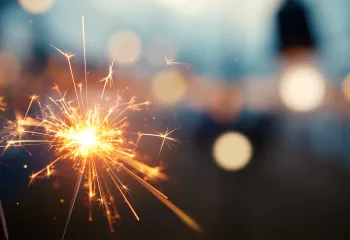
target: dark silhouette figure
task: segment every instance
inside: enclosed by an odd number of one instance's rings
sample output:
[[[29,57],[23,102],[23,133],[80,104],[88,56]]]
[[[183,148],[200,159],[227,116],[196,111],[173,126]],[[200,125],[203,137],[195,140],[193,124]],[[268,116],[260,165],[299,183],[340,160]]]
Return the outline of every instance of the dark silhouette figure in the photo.
[[[280,53],[294,48],[314,48],[315,43],[312,35],[310,29],[308,18],[308,12],[306,8],[299,1],[293,0],[287,0],[281,7],[281,8],[277,14],[277,26],[279,37],[279,47]]]

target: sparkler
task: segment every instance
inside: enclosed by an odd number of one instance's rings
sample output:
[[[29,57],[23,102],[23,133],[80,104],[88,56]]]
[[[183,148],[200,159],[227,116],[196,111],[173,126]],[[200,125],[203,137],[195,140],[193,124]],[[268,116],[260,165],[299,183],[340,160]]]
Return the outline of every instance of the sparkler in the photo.
[[[22,147],[42,145],[48,145],[48,149],[56,153],[57,158],[42,169],[30,176],[30,184],[41,175],[49,177],[52,173],[53,167],[57,162],[67,160],[72,161],[73,167],[77,172],[77,179],[63,234],[64,238],[79,190],[84,186],[88,189],[89,209],[89,221],[92,221],[92,203],[97,200],[104,211],[109,225],[110,231],[114,232],[113,223],[120,218],[112,192],[112,186],[119,192],[136,219],[140,220],[139,216],[125,193],[128,189],[117,174],[121,169],[128,174],[148,190],[175,213],[182,221],[195,230],[200,231],[200,226],[189,216],[168,200],[166,196],[145,180],[151,178],[165,180],[169,177],[161,172],[159,167],[152,167],[140,161],[135,151],[135,147],[143,136],[153,136],[161,138],[162,142],[158,157],[164,145],[170,141],[177,142],[179,141],[169,135],[177,129],[168,130],[164,133],[149,134],[145,133],[138,133],[137,143],[128,140],[126,129],[128,125],[128,112],[137,111],[150,104],[149,102],[137,102],[134,97],[124,103],[119,95],[109,109],[89,101],[88,88],[88,81],[86,71],[86,60],[84,20],[82,15],[82,25],[84,57],[84,84],[76,82],[70,61],[73,55],[64,52],[57,47],[52,46],[67,59],[75,95],[71,101],[60,89],[58,85],[53,88],[59,98],[49,97],[47,103],[42,104],[36,95],[32,96],[25,115],[16,114],[16,121],[6,121],[6,133],[2,135],[5,142],[3,153],[10,147]],[[113,60],[110,65],[107,77],[101,80],[104,84],[101,95],[103,99],[106,87],[113,84]],[[28,116],[31,106],[36,103],[40,108],[40,117],[32,118]]]

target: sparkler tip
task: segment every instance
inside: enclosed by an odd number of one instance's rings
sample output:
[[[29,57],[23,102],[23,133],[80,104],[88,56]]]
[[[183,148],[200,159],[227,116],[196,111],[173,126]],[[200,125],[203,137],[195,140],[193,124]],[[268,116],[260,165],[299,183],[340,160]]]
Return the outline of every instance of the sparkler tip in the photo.
[[[34,100],[38,98],[38,95],[35,94],[31,96],[31,99]]]

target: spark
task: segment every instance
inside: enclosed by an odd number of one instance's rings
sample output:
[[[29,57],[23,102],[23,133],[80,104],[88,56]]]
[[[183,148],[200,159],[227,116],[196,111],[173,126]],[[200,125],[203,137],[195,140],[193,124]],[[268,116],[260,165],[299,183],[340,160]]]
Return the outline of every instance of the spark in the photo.
[[[131,190],[123,182],[122,177],[118,173],[122,170],[143,186],[174,212],[182,221],[195,230],[200,231],[200,226],[189,216],[168,200],[167,196],[154,187],[144,179],[167,180],[168,176],[161,171],[159,166],[150,166],[143,162],[143,156],[138,153],[136,149],[142,136],[149,136],[161,138],[162,142],[158,155],[159,157],[164,145],[180,141],[170,136],[177,128],[162,133],[155,131],[155,134],[139,133],[136,143],[132,141],[132,134],[126,130],[129,125],[128,116],[132,111],[140,111],[151,102],[137,102],[134,97],[124,103],[118,93],[116,101],[110,101],[111,106],[101,105],[97,102],[89,102],[87,83],[84,16],[82,16],[85,82],[77,84],[70,60],[75,55],[63,51],[52,45],[51,46],[64,56],[67,60],[74,92],[73,99],[66,92],[62,92],[58,85],[52,87],[56,95],[48,97],[48,101],[42,105],[37,95],[32,96],[25,115],[16,114],[16,121],[7,121],[6,130],[2,135],[3,146],[3,153],[10,147],[21,147],[47,145],[49,150],[57,157],[43,168],[30,176],[30,185],[38,178],[48,177],[53,174],[51,170],[58,162],[67,161],[72,163],[72,167],[77,173],[77,178],[64,229],[63,239],[66,233],[78,195],[79,190],[86,186],[89,203],[89,221],[93,221],[92,212],[93,201],[98,201],[106,216],[110,231],[114,231],[113,223],[120,218],[113,195],[112,190],[115,189],[122,197],[136,219],[141,220],[127,195]],[[104,85],[101,95],[102,99],[107,83],[112,87],[113,82],[112,77],[114,60],[112,60],[107,77],[103,79]],[[33,118],[26,116],[35,102],[40,107],[40,117]]]
[[[104,82],[104,86],[101,94],[101,99],[103,98],[106,86],[107,86],[108,83],[110,88],[111,86],[112,88],[113,82],[113,67],[115,59],[114,57],[110,64],[109,69],[108,75],[104,78],[103,78],[98,82]]]
[[[177,65],[187,65],[186,63],[178,62],[177,63],[176,58],[170,57],[171,58],[167,58],[167,56],[165,56],[165,60],[166,66]]]
[[[160,155],[165,144],[166,143],[170,149],[170,142],[174,142],[181,143],[181,141],[175,138],[169,136],[172,134],[172,133],[180,128],[180,126],[170,130],[167,127],[167,129],[165,133],[163,133],[159,132],[155,130],[153,131],[157,133],[155,134],[140,133],[141,136],[150,136],[159,137],[163,140],[162,141],[159,152],[158,153],[158,157],[157,157],[158,159]]]
[[[34,94],[35,95],[31,96],[31,100],[28,107],[24,117],[24,120],[26,118],[32,104],[34,100],[38,98],[39,97]]]

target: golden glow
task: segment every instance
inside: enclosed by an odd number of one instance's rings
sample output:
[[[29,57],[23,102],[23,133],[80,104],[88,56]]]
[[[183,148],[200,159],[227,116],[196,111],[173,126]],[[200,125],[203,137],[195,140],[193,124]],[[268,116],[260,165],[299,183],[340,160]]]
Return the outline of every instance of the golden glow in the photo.
[[[54,2],[54,0],[19,0],[19,3],[22,8],[26,11],[33,14],[40,14],[45,12],[50,9]]]
[[[345,78],[342,85],[342,90],[345,97],[349,102],[350,100],[350,74],[348,74]]]
[[[216,162],[219,166],[225,170],[230,171],[234,171],[239,170],[245,167],[249,162],[251,158],[252,154],[252,146],[250,142],[247,137],[240,133],[236,132],[228,132],[219,136],[216,140],[213,147],[213,155]]]
[[[141,42],[138,36],[134,33],[130,31],[121,31],[121,32],[114,34],[111,38],[109,44],[108,51],[111,58],[111,59],[115,59],[115,62],[120,65],[129,65],[135,62],[140,58],[142,46]]]
[[[96,146],[97,144],[97,138],[93,129],[86,129],[88,130],[84,130],[79,133],[78,132],[77,138],[78,136],[78,141],[82,147]]]
[[[71,60],[72,54],[65,53],[57,47],[52,46],[67,59],[68,69],[71,75],[72,91],[75,92],[71,95],[67,94],[56,85],[53,89],[55,94],[48,97],[48,102],[42,104],[36,95],[31,96],[27,110],[23,118],[21,114],[16,113],[16,121],[7,121],[4,135],[5,143],[3,153],[10,147],[22,147],[44,145],[48,145],[50,150],[55,152],[56,159],[49,163],[43,168],[30,176],[30,184],[40,177],[49,177],[54,173],[53,169],[56,163],[66,160],[70,161],[77,174],[77,179],[63,235],[64,238],[79,190],[84,186],[87,190],[89,202],[89,221],[93,221],[92,212],[92,206],[97,201],[100,207],[104,210],[110,230],[114,231],[113,223],[120,218],[110,185],[117,190],[137,220],[141,219],[129,200],[126,192],[131,191],[123,182],[118,173],[123,170],[148,190],[167,206],[184,222],[195,230],[200,231],[200,226],[185,213],[169,201],[165,195],[148,183],[145,179],[154,179],[165,180],[169,178],[160,170],[159,166],[150,166],[145,164],[141,155],[135,149],[143,136],[159,137],[162,141],[158,157],[163,147],[171,141],[178,142],[178,140],[169,136],[177,129],[168,130],[164,133],[149,134],[145,133],[133,133],[126,130],[129,125],[128,114],[133,111],[138,111],[149,105],[149,101],[137,102],[135,97],[131,97],[128,101],[123,101],[119,93],[113,101],[104,102],[103,97],[105,93],[105,88],[112,86],[112,73],[113,62],[111,63],[107,77],[102,80],[101,102],[92,102],[88,95],[87,76],[86,72],[83,83],[77,83],[72,69]],[[33,104],[37,104],[40,109],[40,117],[32,118],[28,115]],[[84,69],[86,70],[85,39],[83,32],[84,60]],[[84,18],[82,18],[83,27],[84,31]],[[115,61],[119,60],[117,54]],[[63,198],[59,202],[64,203]]]
[[[99,147],[98,138],[96,135],[94,130],[92,129],[87,128],[82,130],[75,131],[71,129],[70,128],[71,132],[66,135],[68,143],[66,144],[73,146],[77,146],[78,150],[82,155],[86,156],[94,150],[96,151],[96,147]]]
[[[279,93],[283,104],[290,109],[294,111],[303,112],[311,111],[315,109],[320,106],[323,102],[325,97],[326,92],[326,88],[324,79],[321,73],[314,68],[310,66],[304,65],[297,65],[287,70],[282,77],[281,82],[279,88]]]
[[[173,105],[179,103],[184,97],[187,91],[187,86],[186,81],[181,75],[181,74],[176,71],[172,70],[168,70],[158,73],[154,78],[152,84],[152,92],[155,99],[158,103],[168,105]]]

